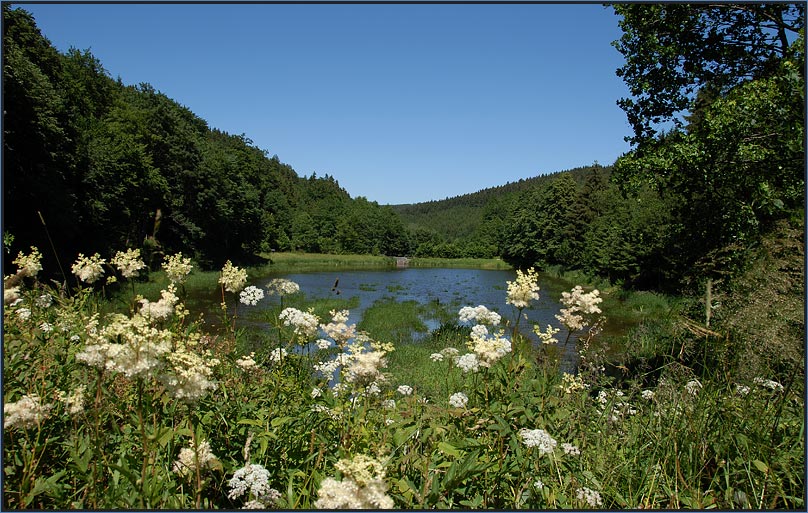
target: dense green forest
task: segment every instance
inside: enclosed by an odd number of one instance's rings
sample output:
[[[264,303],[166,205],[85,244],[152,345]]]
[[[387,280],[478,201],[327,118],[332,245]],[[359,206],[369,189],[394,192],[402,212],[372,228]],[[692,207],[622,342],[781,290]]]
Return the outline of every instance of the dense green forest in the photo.
[[[57,52],[26,11],[4,5],[4,119],[5,239],[16,248],[50,248],[45,258],[72,261],[79,249],[103,253],[137,245],[156,263],[160,254],[181,251],[209,269],[229,258],[246,263],[269,250],[451,257],[501,257],[514,266],[579,270],[633,287],[678,290],[709,278],[721,278],[742,273],[761,238],[783,222],[801,225],[804,209],[804,13],[800,5],[706,7],[616,6],[624,36],[614,43],[627,62],[617,73],[628,84],[632,97],[619,100],[633,128],[632,150],[611,166],[594,165],[535,177],[457,197],[412,205],[381,206],[364,198],[351,198],[334,177],[301,177],[290,167],[253,144],[249,137],[221,132],[148,84],[126,85],[113,79],[89,51]]]
[[[333,177],[299,177],[293,169],[257,147],[244,135],[232,135],[212,128],[185,107],[146,84],[132,86],[113,80],[92,53],[73,49],[61,55],[40,32],[30,14],[3,3],[4,178],[5,240],[13,236],[15,248],[53,248],[61,262],[72,262],[79,251],[106,254],[123,247],[140,247],[150,256],[181,251],[205,267],[218,267],[227,259],[249,263],[257,253],[274,249],[314,252],[400,254],[407,252],[407,234],[397,216],[388,208],[362,198],[352,199]],[[52,251],[43,251],[51,269],[58,269]]]

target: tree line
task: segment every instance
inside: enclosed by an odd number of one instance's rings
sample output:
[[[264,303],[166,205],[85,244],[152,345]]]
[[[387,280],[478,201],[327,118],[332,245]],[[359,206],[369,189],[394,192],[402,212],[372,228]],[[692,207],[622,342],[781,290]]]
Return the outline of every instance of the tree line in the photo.
[[[631,150],[609,166],[593,165],[537,177],[457,197],[412,205],[382,206],[363,197],[352,198],[331,175],[300,177],[292,168],[253,144],[247,137],[215,130],[192,112],[147,84],[125,85],[111,77],[89,51],[58,52],[40,32],[29,12],[3,5],[5,234],[19,249],[52,247],[64,263],[73,260],[78,249],[107,253],[126,247],[139,247],[155,262],[162,253],[181,251],[212,269],[227,259],[245,263],[270,250],[450,257],[500,257],[517,267],[577,269],[634,287],[678,289],[707,278],[723,279],[741,271],[761,238],[783,222],[801,226],[804,209],[804,5],[798,4],[622,4],[614,6],[623,34],[614,44],[626,59],[617,73],[628,84],[631,97],[618,100],[632,127]]]
[[[46,268],[57,269],[55,254],[65,266],[74,260],[79,249],[107,256],[125,247],[140,247],[153,263],[159,263],[162,254],[181,251],[206,268],[217,268],[227,259],[250,264],[259,253],[274,250],[299,250],[313,252],[399,254],[407,252],[408,237],[403,225],[391,209],[362,198],[352,198],[331,175],[300,177],[292,168],[253,144],[246,136],[229,134],[208,126],[204,120],[147,84],[126,85],[112,78],[91,52],[72,49],[62,54],[42,35],[30,13],[3,3],[4,179],[4,235],[6,243],[24,251],[35,244],[51,262]],[[15,256],[5,253],[6,263]]]

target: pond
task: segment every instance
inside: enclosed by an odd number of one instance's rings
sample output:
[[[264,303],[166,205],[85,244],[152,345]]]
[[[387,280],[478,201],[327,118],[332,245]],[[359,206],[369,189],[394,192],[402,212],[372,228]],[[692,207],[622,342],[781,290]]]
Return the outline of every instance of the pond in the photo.
[[[253,280],[248,284],[264,289],[267,282],[274,278],[285,278],[297,283],[307,299],[332,298],[353,299],[359,305],[350,310],[349,324],[361,322],[364,311],[378,301],[393,299],[400,302],[413,301],[423,305],[436,304],[444,308],[457,319],[457,312],[464,306],[483,305],[501,315],[503,324],[507,321],[513,324],[517,311],[513,306],[506,304],[508,282],[516,279],[516,271],[446,268],[405,268],[384,270],[332,271],[276,274]],[[562,292],[570,289],[571,285],[561,280],[540,276],[540,299],[523,311],[524,318],[520,321],[520,331],[538,344],[538,340],[531,330],[533,325],[561,327],[555,316],[563,306],[558,300]],[[277,296],[268,296],[255,307],[252,315],[240,317],[242,323],[260,327],[263,323],[248,320],[262,317],[259,313],[272,305],[277,305],[280,300]],[[562,367],[574,368],[577,357],[573,341],[564,349]],[[430,331],[440,327],[439,319],[423,313],[422,320]],[[557,336],[562,340],[566,333],[563,329]],[[417,341],[418,337],[415,333],[413,339]]]

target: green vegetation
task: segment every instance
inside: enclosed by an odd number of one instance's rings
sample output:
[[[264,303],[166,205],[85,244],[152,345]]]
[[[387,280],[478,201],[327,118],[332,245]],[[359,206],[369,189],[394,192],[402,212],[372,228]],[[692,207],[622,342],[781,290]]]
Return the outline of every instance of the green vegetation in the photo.
[[[248,276],[236,267],[223,269],[219,291],[228,305],[225,316],[247,320],[244,329],[223,321],[209,332],[171,291],[186,277],[171,273],[172,283],[148,304],[131,297],[127,314],[102,314],[100,293],[89,287],[67,290],[65,295],[38,280],[38,258],[23,255],[16,260],[25,274],[4,316],[4,508],[69,509],[167,509],[261,507],[298,508],[557,508],[804,508],[804,383],[794,371],[779,382],[771,372],[787,360],[758,349],[754,374],[745,359],[732,358],[743,339],[699,327],[678,315],[644,324],[630,339],[639,349],[618,368],[608,364],[594,342],[600,315],[596,292],[575,292],[566,300],[561,325],[580,334],[576,347],[582,357],[577,376],[559,372],[559,342],[533,347],[517,335],[509,341],[497,327],[506,323],[478,306],[448,322],[418,343],[409,342],[413,325],[423,331],[420,316],[440,309],[384,300],[372,306],[362,324],[370,334],[360,338],[340,310],[357,306],[356,299],[306,300],[305,292],[278,286],[282,301],[258,316],[270,329],[250,329],[252,304],[264,295],[244,287]],[[521,273],[506,292],[510,301],[527,301],[537,284]],[[85,283],[103,279],[98,268],[75,269]],[[644,295],[629,304],[663,306],[660,298]],[[788,258],[775,249],[768,257]],[[335,371],[339,383],[327,386]],[[378,343],[376,337],[401,341]]]
[[[242,137],[222,133],[146,84],[126,86],[111,79],[90,52],[57,53],[26,12],[3,3],[5,268],[18,268],[4,279],[3,360],[3,508],[17,509],[383,508],[698,508],[805,509],[804,4],[616,4],[624,37],[614,44],[627,60],[619,71],[632,95],[620,101],[634,130],[632,150],[610,167],[595,165],[428,204],[386,207],[347,194],[332,176],[304,178]],[[267,289],[281,299],[266,310],[251,310],[267,294],[246,285],[248,273],[230,263],[250,263],[253,278],[309,270],[394,267],[394,256],[411,256],[409,266],[519,267],[516,282],[501,285],[518,317],[500,320],[487,311],[385,299],[368,308],[360,327],[345,324],[359,298],[310,299],[293,283],[278,280]],[[522,308],[535,299],[532,273],[533,269],[587,286],[562,293],[557,325],[534,331],[542,343],[533,346],[515,329]],[[610,324],[635,325],[614,354],[598,343]],[[575,375],[559,372],[566,345],[578,357]],[[429,332],[423,319],[438,319],[440,327]]]

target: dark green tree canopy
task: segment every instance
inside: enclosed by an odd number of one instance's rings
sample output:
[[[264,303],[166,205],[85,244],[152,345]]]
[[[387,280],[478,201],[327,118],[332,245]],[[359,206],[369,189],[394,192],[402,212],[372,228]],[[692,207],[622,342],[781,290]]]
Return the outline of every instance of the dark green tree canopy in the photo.
[[[796,57],[796,53],[802,52],[802,46],[791,44],[805,27],[805,4],[801,2],[788,3],[693,3],[617,4],[614,11],[623,18],[619,23],[624,35],[613,44],[624,56],[627,63],[616,72],[629,86],[631,98],[623,98],[618,103],[626,113],[635,135],[629,139],[634,144],[639,144],[656,136],[661,125],[682,126],[682,113],[693,109],[698,90],[704,90],[712,94],[723,94],[742,82],[772,75],[781,60]]]

